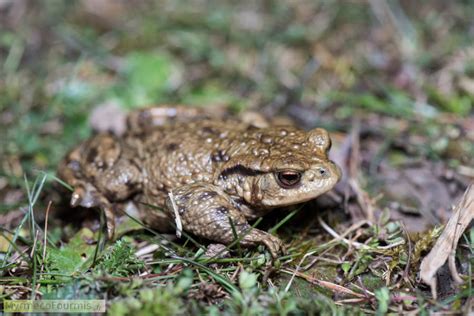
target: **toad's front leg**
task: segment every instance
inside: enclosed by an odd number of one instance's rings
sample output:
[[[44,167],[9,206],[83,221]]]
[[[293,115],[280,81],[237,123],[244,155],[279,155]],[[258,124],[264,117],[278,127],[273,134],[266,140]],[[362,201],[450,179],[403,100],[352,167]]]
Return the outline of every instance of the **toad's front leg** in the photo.
[[[168,211],[173,218],[182,225],[182,229],[197,236],[228,245],[236,239],[236,233],[242,246],[251,246],[262,244],[268,248],[274,258],[284,249],[281,240],[263,231],[251,227],[236,203],[221,189],[215,185],[204,183],[196,183],[183,186],[173,190],[169,196],[166,203]]]

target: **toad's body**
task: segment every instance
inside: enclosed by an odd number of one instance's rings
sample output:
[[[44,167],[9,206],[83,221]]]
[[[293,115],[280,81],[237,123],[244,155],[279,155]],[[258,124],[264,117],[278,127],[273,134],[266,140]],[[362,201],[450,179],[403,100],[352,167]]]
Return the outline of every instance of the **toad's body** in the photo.
[[[331,189],[340,178],[340,169],[326,157],[331,144],[326,130],[316,129],[306,132],[290,126],[261,127],[235,120],[197,119],[188,118],[170,123],[156,123],[157,107],[133,113],[129,117],[129,129],[124,136],[120,137],[102,133],[91,138],[72,151],[65,159],[59,169],[59,176],[75,188],[71,201],[72,206],[101,207],[107,215],[109,234],[113,232],[113,210],[116,205],[133,199],[139,207],[143,221],[151,226],[162,230],[174,222],[177,213],[183,230],[204,238],[227,244],[235,239],[233,226],[238,234],[243,234],[241,245],[265,244],[274,255],[282,249],[279,239],[265,232],[251,228],[247,221],[265,214],[270,209],[300,203],[314,198]],[[165,210],[161,212],[146,205],[153,205]]]

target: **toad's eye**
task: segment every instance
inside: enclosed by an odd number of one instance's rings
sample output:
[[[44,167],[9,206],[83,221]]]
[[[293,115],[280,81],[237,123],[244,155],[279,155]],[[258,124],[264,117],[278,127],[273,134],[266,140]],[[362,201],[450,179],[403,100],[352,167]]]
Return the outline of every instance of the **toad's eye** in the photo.
[[[295,186],[300,183],[301,177],[302,174],[300,172],[290,171],[281,171],[283,172],[278,172],[276,177],[279,185],[284,188],[290,188]]]

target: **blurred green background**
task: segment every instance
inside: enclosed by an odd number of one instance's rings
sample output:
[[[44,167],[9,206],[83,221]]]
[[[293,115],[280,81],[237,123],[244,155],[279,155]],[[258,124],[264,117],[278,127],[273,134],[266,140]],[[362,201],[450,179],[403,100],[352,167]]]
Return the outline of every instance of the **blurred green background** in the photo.
[[[40,0],[36,1],[4,0],[0,2],[0,92],[1,178],[3,183],[15,181],[34,168],[53,170],[66,150],[90,134],[88,119],[91,109],[99,105],[113,103],[127,109],[161,103],[182,103],[200,106],[225,105],[236,111],[247,109],[257,110],[268,116],[287,115],[306,127],[323,125],[332,130],[348,131],[347,120],[355,115],[363,117],[372,113],[406,119],[410,122],[442,117],[471,115],[474,89],[474,48],[472,44],[474,28],[474,6],[468,1],[276,1],[128,1],[85,0],[79,1]],[[430,131],[436,139],[442,132],[435,129]]]

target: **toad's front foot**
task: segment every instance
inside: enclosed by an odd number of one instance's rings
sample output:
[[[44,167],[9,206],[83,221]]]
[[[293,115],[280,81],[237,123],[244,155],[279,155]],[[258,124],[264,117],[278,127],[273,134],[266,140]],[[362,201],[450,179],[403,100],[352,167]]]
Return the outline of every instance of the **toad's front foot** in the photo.
[[[228,245],[238,239],[241,245],[247,247],[263,244],[267,247],[274,258],[283,252],[283,245],[280,239],[260,230],[251,227],[247,221],[243,213],[238,206],[221,188],[211,184],[205,183],[195,183],[193,184],[185,185],[173,191],[167,200],[167,209],[170,215],[175,219],[177,224],[182,225],[182,229],[197,236]]]
[[[246,241],[249,246],[255,245],[262,244],[266,246],[270,252],[273,258],[277,258],[279,254],[284,254],[286,251],[282,241],[278,238],[266,232],[254,228]]]

